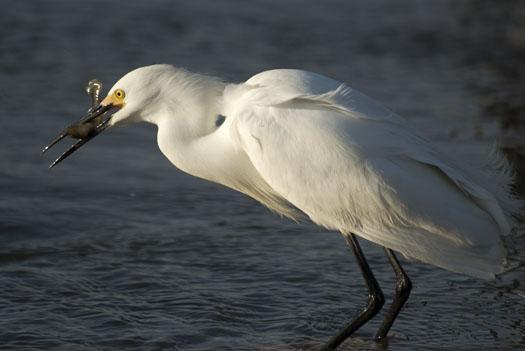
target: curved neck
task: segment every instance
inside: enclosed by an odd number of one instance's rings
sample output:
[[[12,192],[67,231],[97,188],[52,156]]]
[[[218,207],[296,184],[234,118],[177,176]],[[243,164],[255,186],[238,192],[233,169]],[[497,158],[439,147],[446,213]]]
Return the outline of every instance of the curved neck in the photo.
[[[158,126],[158,141],[159,147],[165,156],[178,168],[190,174],[232,187],[232,175],[230,171],[234,164],[233,160],[238,153],[231,144],[229,134],[228,119],[219,128],[216,124],[221,109],[222,95],[226,84],[213,78],[185,73],[185,76],[173,80],[174,85],[164,91],[169,91],[172,95],[162,97],[163,104],[154,116],[148,120]],[[179,84],[182,80],[185,84]]]
[[[174,118],[167,118],[160,121],[158,125],[158,133],[157,138],[159,147],[163,154],[177,167],[185,172],[195,176],[224,184],[228,182],[228,176],[230,167],[231,159],[236,153],[226,134],[227,132],[224,128],[220,128],[210,133],[201,135],[189,134],[188,130],[184,130]]]
[[[200,89],[183,92],[179,91],[175,99],[163,99],[164,103],[154,119],[148,120],[158,126],[158,144],[161,151],[176,167],[189,174],[221,184],[246,194],[259,201],[278,213],[296,219],[300,217],[298,211],[268,185],[253,166],[248,156],[237,146],[233,143],[230,134],[232,120],[227,115],[224,122],[220,126],[216,125],[217,117],[221,111],[222,95],[226,84],[212,79],[200,84]]]
[[[148,118],[144,118],[144,120],[159,125],[164,125],[176,128],[178,137],[192,140],[211,133],[216,129],[215,121],[221,107],[223,93],[226,83],[215,78],[191,73],[183,70],[175,72],[165,84],[161,95],[156,98],[161,107],[155,113],[149,114]]]

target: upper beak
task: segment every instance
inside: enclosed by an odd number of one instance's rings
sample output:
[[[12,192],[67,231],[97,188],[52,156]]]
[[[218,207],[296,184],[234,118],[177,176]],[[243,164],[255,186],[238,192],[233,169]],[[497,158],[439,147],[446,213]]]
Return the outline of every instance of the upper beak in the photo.
[[[111,103],[103,104],[104,102],[89,110],[88,114],[79,121],[66,128],[59,136],[43,149],[42,153],[44,153],[61,140],[67,136],[70,136],[79,140],[55,160],[48,168],[51,168],[58,164],[77,150],[83,145],[106,129],[109,125],[112,115],[106,116],[104,115],[115,106]]]

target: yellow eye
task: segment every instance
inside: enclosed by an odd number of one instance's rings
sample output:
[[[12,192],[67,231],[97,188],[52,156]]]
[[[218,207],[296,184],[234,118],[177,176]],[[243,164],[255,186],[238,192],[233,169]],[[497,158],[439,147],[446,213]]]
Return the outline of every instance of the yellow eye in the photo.
[[[125,98],[125,94],[124,90],[120,89],[116,89],[114,93],[115,97],[119,99],[119,100],[123,100]]]

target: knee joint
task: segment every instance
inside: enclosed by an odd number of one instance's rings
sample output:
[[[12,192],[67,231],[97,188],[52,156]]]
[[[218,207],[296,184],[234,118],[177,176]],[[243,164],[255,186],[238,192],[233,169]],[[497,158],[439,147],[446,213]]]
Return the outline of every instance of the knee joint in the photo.
[[[371,293],[370,293],[368,297],[367,308],[369,308],[374,314],[380,311],[383,306],[385,302],[384,294],[380,291],[376,291]]]
[[[407,298],[410,294],[412,288],[412,284],[410,279],[406,276],[402,276],[404,277],[398,281],[396,285],[396,295],[403,298]]]

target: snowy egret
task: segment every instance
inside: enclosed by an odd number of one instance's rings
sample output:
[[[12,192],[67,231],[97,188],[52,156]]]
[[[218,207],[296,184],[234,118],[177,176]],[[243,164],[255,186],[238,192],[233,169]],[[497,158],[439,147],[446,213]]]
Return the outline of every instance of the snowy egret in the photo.
[[[396,292],[391,306],[376,335],[377,341],[384,338],[410,294],[411,282],[393,251],[456,272],[482,278],[492,278],[503,271],[506,254],[500,237],[508,234],[514,225],[512,218],[519,210],[521,202],[510,194],[511,172],[504,158],[498,155],[480,162],[448,154],[422,136],[402,118],[366,96],[344,84],[317,74],[299,70],[281,69],[263,72],[240,84],[228,84],[218,79],[196,74],[168,65],[154,65],[134,70],[120,79],[101,102],[98,98],[99,85],[92,91],[93,105],[86,117],[66,130],[45,150],[67,135],[81,139],[54,162],[51,167],[64,159],[107,127],[142,121],[158,125],[158,145],[165,156],[178,168],[190,174],[219,183],[251,196],[279,214],[295,219],[305,215],[318,225],[341,232],[352,249],[369,291],[367,306],[324,345],[323,350],[333,350],[382,308],[384,297],[357,241],[358,236],[383,246],[396,276]]]

